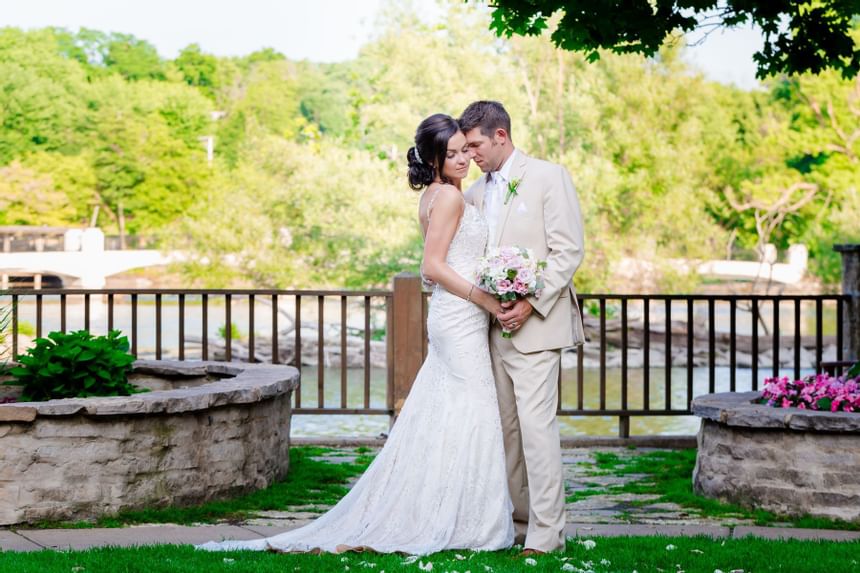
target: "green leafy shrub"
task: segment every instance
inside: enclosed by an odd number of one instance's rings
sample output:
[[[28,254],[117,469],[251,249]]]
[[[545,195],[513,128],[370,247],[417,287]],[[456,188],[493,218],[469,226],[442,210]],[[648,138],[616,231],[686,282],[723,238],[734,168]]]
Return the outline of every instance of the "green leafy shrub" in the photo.
[[[231,322],[230,325],[230,330],[231,340],[239,340],[244,336],[235,323]],[[226,341],[226,325],[222,325],[218,327],[218,336]]]
[[[35,336],[36,332],[35,326],[31,323],[27,321],[19,321],[18,326],[18,333],[25,336]]]
[[[127,381],[135,358],[128,353],[129,345],[128,339],[117,330],[113,330],[106,336],[95,336],[84,330],[66,334],[59,332],[51,332],[47,338],[39,338],[26,354],[18,356],[19,365],[8,372],[15,378],[4,384],[25,386],[20,401],[40,401],[60,398],[127,395],[142,391]]]

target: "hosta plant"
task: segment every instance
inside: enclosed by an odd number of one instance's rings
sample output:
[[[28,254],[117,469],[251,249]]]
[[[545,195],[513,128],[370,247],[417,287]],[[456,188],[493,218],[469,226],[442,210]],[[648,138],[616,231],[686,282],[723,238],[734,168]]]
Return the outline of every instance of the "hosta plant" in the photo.
[[[28,349],[26,353],[17,357],[19,365],[8,371],[14,378],[4,383],[24,386],[20,401],[41,401],[60,398],[127,395],[142,391],[127,381],[135,357],[128,353],[129,345],[128,339],[117,330],[112,330],[107,336],[95,336],[84,330],[69,333],[53,332],[46,338],[36,339],[34,346]]]

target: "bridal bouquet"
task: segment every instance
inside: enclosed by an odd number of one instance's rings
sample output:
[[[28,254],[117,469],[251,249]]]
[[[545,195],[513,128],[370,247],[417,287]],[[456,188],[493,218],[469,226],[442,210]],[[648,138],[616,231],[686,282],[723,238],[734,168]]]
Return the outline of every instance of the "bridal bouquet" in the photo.
[[[478,287],[494,295],[501,301],[512,301],[518,298],[533,295],[539,297],[544,286],[543,277],[543,270],[546,266],[546,261],[538,261],[534,256],[531,250],[518,247],[503,247],[490,249],[486,256],[479,261],[477,271]],[[511,338],[511,332],[503,328],[502,337]]]

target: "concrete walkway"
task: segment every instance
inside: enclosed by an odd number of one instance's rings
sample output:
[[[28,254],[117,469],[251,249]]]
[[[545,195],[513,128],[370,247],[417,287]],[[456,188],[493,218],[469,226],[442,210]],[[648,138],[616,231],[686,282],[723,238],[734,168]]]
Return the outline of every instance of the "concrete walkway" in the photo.
[[[120,528],[86,529],[25,529],[0,531],[0,551],[33,551],[45,549],[66,550],[81,550],[104,546],[125,547],[158,544],[200,544],[208,541],[229,539],[248,540],[276,535],[290,528],[267,526],[203,525],[197,526],[146,525]],[[860,540],[860,532],[829,530],[782,528],[742,526],[733,528],[716,526],[638,525],[568,523],[565,534],[570,537],[586,538],[628,536],[707,536],[715,539],[740,538],[751,536],[773,539],[785,539],[847,541]]]
[[[568,496],[566,536],[582,538],[609,536],[705,536],[722,539],[752,536],[771,539],[788,539],[845,541],[860,540],[860,532],[782,527],[757,527],[741,517],[708,517],[673,504],[654,502],[653,496],[611,492],[607,488],[640,478],[636,475],[607,475],[595,471],[594,456],[596,452],[610,452],[621,458],[642,454],[649,449],[599,448],[565,448],[563,454],[566,488]],[[227,539],[248,540],[271,536],[302,526],[320,515],[301,506],[282,511],[259,512],[256,517],[239,524],[223,524],[188,526],[166,525],[143,525],[118,528],[78,529],[38,529],[16,528],[0,529],[0,550],[27,551],[46,549],[77,550],[105,546],[123,547],[154,544],[196,544]],[[357,454],[353,448],[342,448],[336,453],[319,458],[331,463],[351,462]],[[588,490],[589,495],[583,498],[576,493]]]

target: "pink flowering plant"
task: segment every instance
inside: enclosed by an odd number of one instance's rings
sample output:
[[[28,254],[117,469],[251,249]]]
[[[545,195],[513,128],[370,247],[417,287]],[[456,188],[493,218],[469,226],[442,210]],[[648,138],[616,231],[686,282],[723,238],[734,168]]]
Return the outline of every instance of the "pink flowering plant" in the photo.
[[[787,376],[779,378],[766,378],[762,395],[761,402],[773,407],[795,407],[801,409],[832,411],[860,412],[860,368],[856,366],[843,375],[834,377],[824,373],[816,375],[812,375],[793,381]]]
[[[520,297],[532,295],[539,297],[544,287],[543,272],[546,266],[546,261],[538,261],[531,250],[519,247],[503,247],[490,249],[486,256],[479,261],[477,272],[478,287],[492,294],[501,301],[513,301]],[[503,328],[502,336],[510,339],[511,333]]]

